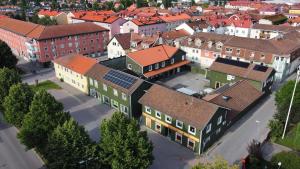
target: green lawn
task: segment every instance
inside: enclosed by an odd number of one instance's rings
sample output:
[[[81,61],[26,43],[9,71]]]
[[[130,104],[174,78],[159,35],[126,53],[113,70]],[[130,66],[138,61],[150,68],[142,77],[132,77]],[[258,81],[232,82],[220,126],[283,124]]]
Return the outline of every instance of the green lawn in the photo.
[[[33,90],[36,91],[43,89],[45,90],[56,89],[61,89],[61,87],[55,83],[49,80],[46,81],[38,83],[37,87],[36,85],[32,85]]]
[[[279,144],[289,147],[295,150],[300,151],[300,123],[298,123],[297,126],[296,126],[287,134],[283,140],[282,139],[278,139],[276,142]]]

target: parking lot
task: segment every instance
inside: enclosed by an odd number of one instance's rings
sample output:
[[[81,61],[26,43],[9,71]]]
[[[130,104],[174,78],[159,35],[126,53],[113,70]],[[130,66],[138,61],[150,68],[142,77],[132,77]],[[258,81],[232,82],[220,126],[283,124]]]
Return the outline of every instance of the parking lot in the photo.
[[[185,88],[189,89],[195,92],[199,93],[209,86],[209,82],[205,77],[205,76],[198,73],[184,72],[175,76],[170,77],[160,81],[158,82],[161,83],[164,85],[174,89]]]
[[[60,85],[63,89],[61,90],[52,90],[48,91],[60,102],[63,103],[65,110],[66,111],[70,112],[71,116],[81,125],[85,127],[86,130],[89,134],[92,140],[97,141],[99,140],[100,133],[99,128],[100,125],[102,120],[106,118],[110,118],[114,112],[115,111],[108,106],[103,104],[100,104],[98,100],[83,93],[65,83],[62,83],[56,80],[55,82]]]

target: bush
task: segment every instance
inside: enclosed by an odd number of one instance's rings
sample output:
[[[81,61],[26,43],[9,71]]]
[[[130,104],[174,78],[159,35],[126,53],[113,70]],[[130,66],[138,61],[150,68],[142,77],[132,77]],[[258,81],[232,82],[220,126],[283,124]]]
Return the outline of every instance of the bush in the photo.
[[[290,152],[280,152],[272,157],[271,162],[272,163],[274,167],[279,165],[278,164],[280,161],[281,163],[281,169],[298,169],[300,166],[300,158],[296,153]]]

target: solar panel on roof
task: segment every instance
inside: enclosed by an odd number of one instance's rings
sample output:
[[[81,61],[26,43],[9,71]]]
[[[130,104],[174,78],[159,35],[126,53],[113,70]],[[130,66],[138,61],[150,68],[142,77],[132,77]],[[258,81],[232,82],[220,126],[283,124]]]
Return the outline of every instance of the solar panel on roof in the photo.
[[[253,68],[253,70],[261,71],[262,72],[266,72],[268,69],[268,67],[261,65],[255,65]]]
[[[219,57],[216,59],[216,62],[221,63],[227,64],[240,67],[247,68],[249,67],[250,63],[238,61],[236,60],[227,59]]]
[[[135,78],[120,72],[114,70],[110,70],[109,72],[105,74],[103,78],[106,80],[111,82],[117,85],[126,89],[128,89],[138,80]]]

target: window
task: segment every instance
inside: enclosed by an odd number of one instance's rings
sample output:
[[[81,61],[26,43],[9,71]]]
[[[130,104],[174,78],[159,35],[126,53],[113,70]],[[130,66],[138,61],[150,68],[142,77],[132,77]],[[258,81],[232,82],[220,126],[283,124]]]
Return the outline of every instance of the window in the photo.
[[[125,93],[122,93],[122,99],[126,101],[127,99],[127,97]]]
[[[185,55],[182,55],[182,60],[185,60]]]
[[[165,62],[164,60],[161,64],[161,67],[165,67]]]
[[[61,43],[60,48],[64,48],[64,44],[62,44]]]
[[[120,104],[120,111],[125,114],[128,114],[128,107],[124,106],[125,105]]]
[[[159,63],[156,63],[155,65],[155,69],[159,69]]]
[[[106,91],[107,91],[107,85],[105,84],[103,84],[103,90]]]
[[[43,48],[46,50],[44,51],[47,51],[47,47]]]
[[[219,128],[216,130],[216,134],[219,134],[221,130],[221,128]]]
[[[182,135],[176,132],[175,135],[175,141],[182,143]]]
[[[98,88],[98,83],[95,79],[94,81],[94,84],[95,88]]]
[[[172,124],[172,118],[170,116],[166,115],[165,116],[165,120],[167,123]]]
[[[130,64],[128,64],[128,69],[131,70],[132,70],[132,65]]]
[[[156,117],[160,119],[161,119],[161,112],[160,112],[156,110]]]
[[[194,150],[195,146],[195,141],[188,138],[187,147],[193,150]]]
[[[178,120],[176,120],[176,127],[180,128],[181,130],[183,127],[183,122]]]
[[[146,106],[145,107],[145,111],[150,114],[151,114],[151,111],[150,107]]]
[[[174,64],[174,58],[171,59],[171,64]]]
[[[118,109],[119,105],[118,107],[118,102],[112,99],[111,98],[111,103],[113,108]]]
[[[189,128],[188,132],[191,134],[195,135],[196,133],[196,128],[190,125],[189,124]]]
[[[72,43],[68,43],[68,46],[71,47],[72,47]]]
[[[93,83],[93,79],[92,78],[88,79],[90,80],[90,85],[94,86],[92,85],[95,85]]]
[[[208,126],[207,124],[206,133],[209,133],[211,130],[211,124],[209,124]]]
[[[218,119],[217,125],[218,123],[218,125],[221,124],[222,120],[222,116],[221,115]]]
[[[161,124],[156,122],[155,123],[155,131],[160,132],[161,132]]]
[[[113,94],[116,96],[118,96],[118,91],[115,89],[113,89]]]
[[[237,49],[237,54],[240,54],[240,49]]]
[[[152,65],[149,66],[149,71],[152,71]]]

